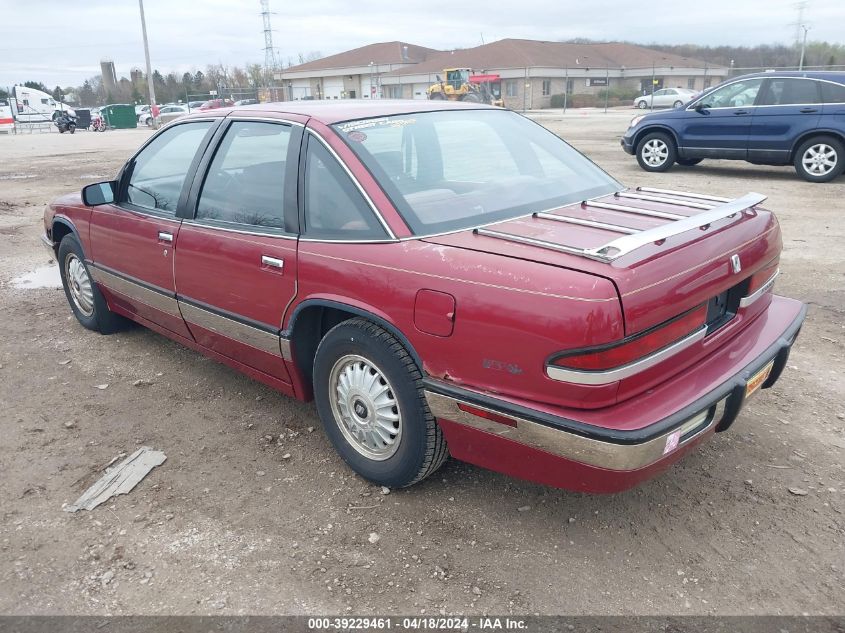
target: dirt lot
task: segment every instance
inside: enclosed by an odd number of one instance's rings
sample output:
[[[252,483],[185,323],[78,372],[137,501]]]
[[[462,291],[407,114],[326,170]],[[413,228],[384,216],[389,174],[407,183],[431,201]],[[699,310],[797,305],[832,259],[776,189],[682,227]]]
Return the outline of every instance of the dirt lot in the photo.
[[[108,338],[84,330],[73,319],[60,289],[16,289],[11,280],[48,263],[38,239],[43,205],[53,196],[111,176],[147,131],[0,136],[0,613],[194,614],[413,613],[620,614],[845,614],[845,369],[845,178],[827,186],[800,182],[792,170],[716,161],[659,175],[643,173],[617,143],[632,112],[537,116],[625,183],[734,195],[758,190],[781,219],[786,243],[777,291],[809,302],[811,314],[778,386],[752,401],[730,433],[718,436],[659,479],[616,497],[574,494],[518,481],[452,460],[423,485],[385,495],[350,472],[330,448],[312,406],[300,404],[140,327]],[[165,451],[168,459],[130,494],[89,512],[63,512],[115,456],[143,444]]]

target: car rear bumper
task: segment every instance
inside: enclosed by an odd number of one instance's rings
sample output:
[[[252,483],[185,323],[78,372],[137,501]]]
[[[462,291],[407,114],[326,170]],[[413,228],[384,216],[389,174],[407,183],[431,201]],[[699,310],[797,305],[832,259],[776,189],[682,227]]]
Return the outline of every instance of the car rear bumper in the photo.
[[[491,469],[554,486],[592,492],[615,492],[629,488],[665,469],[711,432],[728,430],[745,404],[747,384],[763,375],[761,389],[769,388],[775,383],[786,365],[788,356],[806,315],[806,306],[796,301],[774,296],[768,310],[778,310],[780,318],[764,319],[749,336],[756,336],[757,345],[739,354],[734,350],[719,350],[713,355],[723,354],[734,363],[726,378],[688,403],[672,411],[660,413],[660,405],[646,404],[654,419],[643,425],[627,430],[595,425],[459,387],[431,379],[426,379],[426,398],[433,415],[440,421],[453,456]],[[617,409],[620,416],[629,415],[633,408],[629,403],[608,408],[602,415],[608,420]]]

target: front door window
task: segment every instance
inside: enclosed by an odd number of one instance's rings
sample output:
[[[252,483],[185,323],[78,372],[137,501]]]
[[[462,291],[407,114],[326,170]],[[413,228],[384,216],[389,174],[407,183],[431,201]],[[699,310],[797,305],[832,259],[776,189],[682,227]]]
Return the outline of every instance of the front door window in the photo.
[[[754,78],[746,80],[735,82],[717,89],[710,94],[703,97],[699,104],[704,108],[732,108],[749,106],[754,105],[757,95],[763,82],[763,78]]]
[[[126,201],[133,205],[164,214],[174,216],[179,198],[192,162],[199,148],[213,124],[207,120],[177,125],[160,133],[136,157],[132,166],[126,193]]]

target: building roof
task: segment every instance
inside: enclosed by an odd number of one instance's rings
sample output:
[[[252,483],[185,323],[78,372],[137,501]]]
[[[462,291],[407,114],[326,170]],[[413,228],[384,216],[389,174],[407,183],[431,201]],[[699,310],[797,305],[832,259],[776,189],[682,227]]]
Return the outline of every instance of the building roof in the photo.
[[[432,55],[419,63],[385,73],[386,76],[435,73],[449,67],[468,67],[476,70],[536,67],[561,68],[565,67],[578,68],[651,68],[652,64],[661,68],[672,66],[688,68],[703,68],[708,64],[704,61],[663,52],[627,43],[570,43],[517,39],[503,39],[485,45]]]
[[[293,72],[326,70],[366,66],[371,62],[379,64],[417,64],[443,52],[433,49],[398,41],[371,44],[302,64],[284,69],[284,73]]]

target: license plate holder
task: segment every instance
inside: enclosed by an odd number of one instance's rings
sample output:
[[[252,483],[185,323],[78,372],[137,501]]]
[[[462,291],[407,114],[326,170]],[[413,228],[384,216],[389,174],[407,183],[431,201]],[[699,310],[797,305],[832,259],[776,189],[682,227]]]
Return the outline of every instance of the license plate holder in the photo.
[[[774,365],[774,359],[769,362],[761,369],[759,370],[747,381],[745,391],[745,399],[750,398],[753,394],[757,392],[770,375]]]

